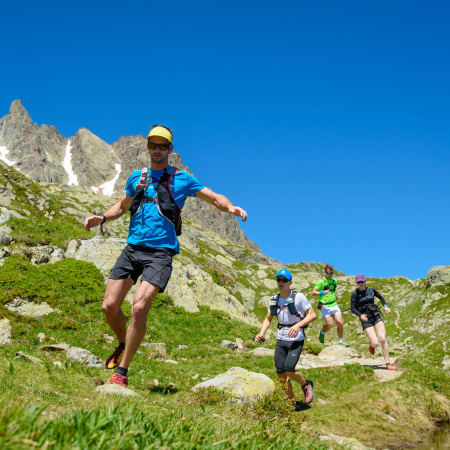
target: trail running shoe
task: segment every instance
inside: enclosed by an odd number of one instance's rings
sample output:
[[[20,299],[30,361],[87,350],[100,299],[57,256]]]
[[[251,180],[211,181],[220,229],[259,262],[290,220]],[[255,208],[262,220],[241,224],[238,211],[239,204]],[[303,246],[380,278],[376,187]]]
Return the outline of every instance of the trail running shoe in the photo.
[[[310,404],[313,400],[314,399],[313,388],[313,382],[309,380],[306,380],[306,383],[302,388],[303,391],[305,396],[305,402],[306,404]]]
[[[296,401],[294,404],[294,410],[297,411],[301,411],[303,408],[303,402],[299,401]]]
[[[396,370],[394,365],[393,365],[390,363],[386,363],[386,369],[389,370]]]
[[[372,355],[376,354],[375,353],[375,348],[370,345],[369,346],[369,353]]]
[[[122,387],[127,387],[128,383],[128,377],[119,373],[115,372],[109,382],[109,384],[116,384]]]
[[[322,330],[320,330],[319,335],[319,339],[320,343],[322,343],[323,344],[325,340],[324,338],[324,334]]]
[[[124,353],[125,345],[123,344],[119,344],[115,349],[113,353],[105,362],[105,368],[108,369],[113,369],[117,367],[120,363],[122,359]]]

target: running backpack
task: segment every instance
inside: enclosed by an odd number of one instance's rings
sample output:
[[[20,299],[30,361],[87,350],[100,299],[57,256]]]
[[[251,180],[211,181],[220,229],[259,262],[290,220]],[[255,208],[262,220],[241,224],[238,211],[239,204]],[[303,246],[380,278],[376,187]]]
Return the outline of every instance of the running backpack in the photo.
[[[135,215],[143,203],[153,202],[156,204],[159,214],[172,223],[174,227],[177,236],[181,235],[182,220],[181,217],[181,209],[176,202],[172,194],[170,187],[170,183],[171,179],[178,170],[176,167],[169,173],[166,169],[159,180],[155,179],[158,183],[155,189],[156,193],[156,198],[150,197],[145,193],[149,183],[149,175],[148,166],[145,166],[142,170],[139,182],[136,187],[136,192],[131,205],[129,209],[131,218]]]
[[[302,319],[306,316],[304,315],[302,316],[296,309],[295,302],[295,298],[298,292],[294,290],[291,290],[286,306],[280,306],[280,310],[287,307],[290,313]],[[278,316],[278,303],[280,296],[279,292],[277,295],[272,297],[269,304],[270,310],[270,314],[274,316]],[[291,326],[295,324],[283,324]],[[303,327],[305,329],[309,326],[307,325]],[[278,326],[283,325],[282,323]]]

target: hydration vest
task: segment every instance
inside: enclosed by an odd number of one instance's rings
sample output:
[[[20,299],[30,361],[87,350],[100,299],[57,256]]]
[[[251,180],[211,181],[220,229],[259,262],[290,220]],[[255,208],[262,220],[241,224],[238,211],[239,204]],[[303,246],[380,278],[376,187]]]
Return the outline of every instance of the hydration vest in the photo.
[[[142,205],[144,203],[155,203],[159,213],[163,217],[168,220],[174,225],[177,236],[181,235],[181,228],[182,224],[181,213],[181,209],[176,202],[172,194],[170,187],[170,182],[172,178],[179,169],[175,168],[169,173],[166,169],[159,180],[154,179],[159,183],[155,189],[156,193],[155,198],[149,196],[145,193],[149,183],[149,167],[145,166],[142,170],[139,182],[136,187],[136,192],[131,205],[129,209],[131,218],[135,215]]]
[[[374,292],[372,288],[366,287],[366,296],[359,298],[358,295],[358,289],[356,289],[356,308],[361,311],[365,313],[366,315],[370,315],[376,317],[381,313],[378,307],[375,303],[375,297]]]
[[[305,314],[301,315],[297,310],[295,304],[295,298],[298,292],[294,290],[291,290],[290,294],[287,301],[287,305],[285,305],[278,307],[279,298],[281,297],[279,293],[271,298],[269,304],[270,310],[270,314],[278,317],[279,310],[281,311],[282,309],[288,307],[289,313],[298,317],[302,320],[305,316]],[[282,324],[278,322],[277,326],[279,329],[285,327],[292,327],[297,322],[290,324]],[[306,329],[308,325],[301,328]]]

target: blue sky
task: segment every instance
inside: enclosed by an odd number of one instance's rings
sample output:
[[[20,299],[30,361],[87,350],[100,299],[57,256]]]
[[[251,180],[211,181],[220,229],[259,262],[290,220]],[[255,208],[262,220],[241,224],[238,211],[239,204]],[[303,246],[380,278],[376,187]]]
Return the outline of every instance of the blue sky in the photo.
[[[7,2],[0,16],[1,61],[0,80],[0,116],[7,113],[11,101],[20,97],[35,122],[55,125],[67,137],[84,126],[111,144],[122,135],[145,134],[152,123],[164,123],[175,130],[175,148],[202,182],[249,211],[249,221],[241,228],[269,255],[284,262],[324,261],[349,274],[360,272],[373,276],[405,275],[411,278],[424,277],[431,266],[450,264],[449,209],[450,128],[450,2],[381,1],[241,2],[221,2],[113,2]]]

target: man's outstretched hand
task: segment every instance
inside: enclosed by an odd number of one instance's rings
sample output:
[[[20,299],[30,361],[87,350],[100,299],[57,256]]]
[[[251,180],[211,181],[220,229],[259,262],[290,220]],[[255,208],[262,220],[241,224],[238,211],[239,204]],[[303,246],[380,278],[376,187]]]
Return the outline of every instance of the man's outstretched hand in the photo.
[[[86,218],[84,226],[86,230],[90,231],[90,228],[95,227],[101,225],[101,224],[103,220],[103,216],[91,216],[87,218]]]
[[[238,217],[241,217],[243,222],[245,222],[246,221],[248,216],[247,212],[243,209],[239,207],[235,206],[234,206],[229,209],[229,213]]]

